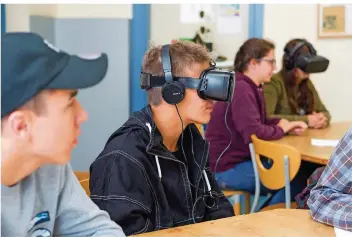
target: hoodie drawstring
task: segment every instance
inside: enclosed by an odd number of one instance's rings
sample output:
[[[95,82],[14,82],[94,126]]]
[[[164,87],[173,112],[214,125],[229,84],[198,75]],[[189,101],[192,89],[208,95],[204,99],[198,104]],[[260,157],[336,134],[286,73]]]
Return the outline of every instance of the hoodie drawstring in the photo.
[[[205,170],[203,170],[203,174],[206,182],[206,184],[210,195],[212,198],[211,187],[207,174]]]
[[[203,175],[206,182],[207,188],[210,195],[212,197],[211,187],[207,174],[205,170],[203,170]],[[155,158],[157,166],[157,168],[160,181],[162,177],[161,169],[158,156],[156,155],[155,154]],[[151,135],[152,129],[150,123],[146,123],[147,128],[148,127],[150,133]]]
[[[161,169],[158,156],[155,155],[155,158],[157,166],[159,178],[161,181],[162,176]],[[152,131],[150,123],[146,123],[147,128],[148,127],[150,133],[150,135]]]

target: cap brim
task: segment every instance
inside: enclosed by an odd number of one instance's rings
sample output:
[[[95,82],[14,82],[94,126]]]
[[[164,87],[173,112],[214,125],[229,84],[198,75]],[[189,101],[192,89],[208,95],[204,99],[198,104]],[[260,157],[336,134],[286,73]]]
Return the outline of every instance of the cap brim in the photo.
[[[108,65],[108,60],[107,55],[103,53],[98,57],[91,59],[82,58],[71,54],[67,65],[53,80],[46,88],[49,89],[81,89],[90,87],[95,85],[102,81],[107,71]]]

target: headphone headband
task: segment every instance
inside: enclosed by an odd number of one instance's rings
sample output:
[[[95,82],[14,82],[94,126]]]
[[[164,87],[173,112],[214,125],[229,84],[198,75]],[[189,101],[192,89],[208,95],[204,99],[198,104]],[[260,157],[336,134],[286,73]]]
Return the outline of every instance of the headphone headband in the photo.
[[[162,60],[162,64],[165,77],[166,82],[170,82],[169,83],[173,82],[172,68],[171,64],[170,51],[170,45],[168,44],[162,46],[162,56],[161,54]]]
[[[314,48],[309,42],[305,40],[300,40],[302,41],[298,43],[293,47],[294,48],[290,50],[286,47],[284,50],[284,51],[288,56],[289,59],[292,59],[298,50],[304,46],[305,44],[308,48],[310,53],[314,55],[316,54],[316,50]]]

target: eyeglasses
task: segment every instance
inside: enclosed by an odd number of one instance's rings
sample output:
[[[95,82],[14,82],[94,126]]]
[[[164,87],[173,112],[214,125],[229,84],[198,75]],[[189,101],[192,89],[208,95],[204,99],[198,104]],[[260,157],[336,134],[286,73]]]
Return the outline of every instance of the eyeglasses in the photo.
[[[260,61],[265,61],[269,63],[273,66],[277,65],[276,64],[276,59],[272,59],[262,58],[257,60]]]

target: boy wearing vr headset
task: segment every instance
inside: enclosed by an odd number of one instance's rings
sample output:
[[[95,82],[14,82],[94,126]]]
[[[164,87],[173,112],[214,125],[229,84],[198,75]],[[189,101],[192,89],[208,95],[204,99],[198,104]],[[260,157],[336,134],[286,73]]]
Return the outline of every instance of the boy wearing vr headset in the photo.
[[[310,128],[323,128],[328,126],[331,116],[321,100],[319,95],[309,77],[310,73],[318,73],[326,71],[329,64],[329,60],[323,57],[318,55],[312,45],[304,39],[293,39],[286,44],[284,51],[282,70],[274,75],[269,83],[266,83],[264,87],[264,93],[268,115],[272,117],[279,117],[290,121],[299,120],[306,122]]]
[[[87,119],[87,115],[75,97],[78,89],[89,87],[99,83],[104,77],[107,69],[107,56],[103,54],[95,59],[89,60],[70,55],[55,48],[38,35],[31,33],[8,33],[3,36],[1,42],[1,98],[2,102],[1,111],[2,132],[1,139],[2,150],[1,173],[1,236],[75,236],[79,237],[94,236],[125,236],[120,227],[111,221],[107,213],[100,210],[88,197],[75,176],[68,162],[80,131],[79,126]]]
[[[229,101],[232,97],[234,73],[227,71],[218,70],[211,63],[210,55],[204,46],[188,42],[178,42],[171,45],[165,45],[161,47],[151,47],[144,56],[141,77],[141,88],[147,90],[148,104],[145,108],[133,114],[128,121],[109,138],[104,149],[91,166],[90,188],[92,200],[102,209],[107,211],[113,220],[121,225],[126,234],[135,234],[232,216],[234,215],[232,206],[219,188],[208,166],[208,145],[199,132],[194,123],[205,124],[210,120],[214,100]]]

